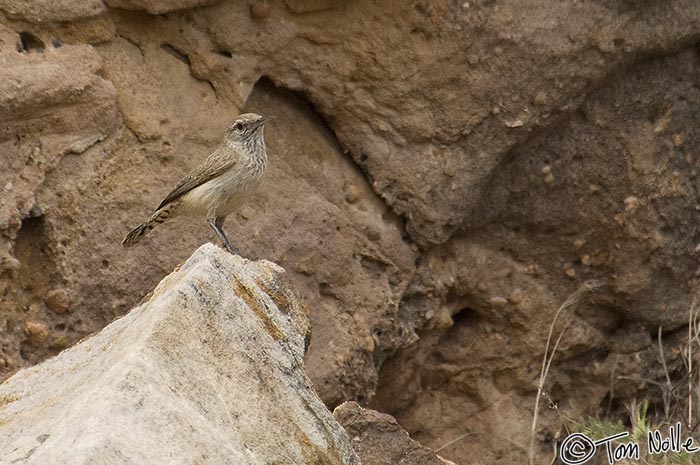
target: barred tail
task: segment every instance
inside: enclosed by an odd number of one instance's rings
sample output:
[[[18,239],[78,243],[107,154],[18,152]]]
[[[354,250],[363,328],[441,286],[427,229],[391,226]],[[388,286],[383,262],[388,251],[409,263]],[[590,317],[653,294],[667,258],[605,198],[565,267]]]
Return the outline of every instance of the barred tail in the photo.
[[[172,217],[174,217],[180,205],[178,204],[168,204],[154,213],[147,221],[141,224],[126,235],[126,236],[121,243],[124,247],[128,247],[132,246],[138,242],[155,227]]]

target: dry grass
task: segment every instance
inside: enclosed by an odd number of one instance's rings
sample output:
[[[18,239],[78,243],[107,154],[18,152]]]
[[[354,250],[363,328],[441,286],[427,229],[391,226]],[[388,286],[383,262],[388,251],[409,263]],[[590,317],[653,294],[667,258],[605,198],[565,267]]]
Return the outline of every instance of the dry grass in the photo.
[[[683,425],[682,442],[700,426],[700,411],[697,407],[700,402],[700,342],[700,311],[697,307],[697,293],[688,311],[688,327],[687,346],[680,352],[686,374],[679,381],[673,382],[669,369],[663,343],[663,328],[659,327],[657,333],[657,343],[664,377],[662,381],[617,376],[617,379],[629,379],[637,382],[642,381],[658,388],[661,394],[661,402],[662,416],[649,416],[649,400],[634,401],[627,406],[630,426],[626,428],[620,420],[614,421],[592,417],[583,421],[575,422],[561,414],[551,400],[544,388],[554,357],[567,329],[567,324],[555,338],[555,328],[563,312],[575,306],[585,294],[601,286],[598,282],[587,282],[567,298],[554,315],[550,326],[545,348],[539,380],[532,421],[529,453],[529,465],[535,465],[535,442],[541,397],[546,398],[557,412],[564,428],[569,435],[572,431],[582,433],[592,440],[602,439],[624,431],[630,434],[623,441],[640,444],[640,458],[633,461],[624,461],[615,462],[624,465],[635,463],[645,465],[700,464],[700,453],[674,453],[648,454],[647,445],[649,432],[660,431],[664,437],[668,437],[669,427],[680,421]],[[556,461],[558,451],[555,450],[552,464]],[[611,395],[614,378],[611,377]],[[698,443],[692,444],[697,447]]]

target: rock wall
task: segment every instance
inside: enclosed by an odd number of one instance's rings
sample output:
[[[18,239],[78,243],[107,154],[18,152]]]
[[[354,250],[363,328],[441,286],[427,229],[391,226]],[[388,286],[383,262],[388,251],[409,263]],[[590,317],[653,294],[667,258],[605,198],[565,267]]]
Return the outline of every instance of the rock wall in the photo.
[[[600,408],[639,395],[659,398],[653,386],[613,378],[653,379],[662,372],[655,337],[661,325],[669,359],[683,337],[697,272],[698,147],[700,6],[695,0],[593,2],[528,0],[346,2],[282,0],[131,2],[0,2],[0,174],[0,349],[0,370],[8,374],[58,351],[122,314],[212,233],[202,221],[179,219],[164,226],[126,254],[118,244],[124,233],[147,216],[180,177],[207,155],[237,112],[251,110],[278,116],[266,130],[272,170],[259,195],[226,223],[230,238],[245,252],[283,264],[311,309],[314,333],[306,360],[316,389],[329,406],[353,398],[392,414],[421,441],[460,463],[522,463],[544,345],[553,313],[570,294],[592,278],[603,284],[563,321],[570,325],[546,388],[568,416],[599,414]],[[543,416],[537,450],[548,455],[560,422],[552,412]]]

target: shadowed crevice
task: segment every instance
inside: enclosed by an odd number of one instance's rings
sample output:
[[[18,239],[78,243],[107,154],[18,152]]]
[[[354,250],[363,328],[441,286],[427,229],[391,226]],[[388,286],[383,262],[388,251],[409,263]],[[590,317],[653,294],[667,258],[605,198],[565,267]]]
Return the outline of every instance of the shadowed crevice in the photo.
[[[295,101],[303,106],[313,117],[318,126],[325,130],[331,136],[333,144],[338,147],[338,151],[344,155],[346,159],[357,173],[361,175],[369,189],[381,202],[385,206],[384,220],[400,226],[402,240],[412,246],[415,244],[406,228],[406,217],[396,212],[387,202],[383,195],[375,189],[375,183],[370,173],[364,169],[362,165],[357,163],[350,150],[341,143],[329,119],[326,117],[313,100],[307,93],[301,90],[292,90],[278,84],[271,78],[267,76],[262,76],[255,85],[255,87],[271,92],[277,93],[282,92]]]
[[[30,32],[26,31],[19,32],[19,37],[18,52],[30,52],[32,51],[43,52],[45,48],[44,42],[39,38]]]

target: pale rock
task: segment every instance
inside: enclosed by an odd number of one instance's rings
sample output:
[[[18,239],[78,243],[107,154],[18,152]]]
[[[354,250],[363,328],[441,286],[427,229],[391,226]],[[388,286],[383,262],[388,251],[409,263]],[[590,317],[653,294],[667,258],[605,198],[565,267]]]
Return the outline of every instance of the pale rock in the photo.
[[[251,262],[208,244],[199,248],[186,263],[163,280],[141,305],[94,335],[45,363],[20,371],[0,387],[0,464],[86,464],[90,463],[129,464],[189,463],[212,464],[360,464],[345,433],[316,395],[305,372],[303,358],[309,335],[308,313],[288,284],[283,269],[268,261]]]

